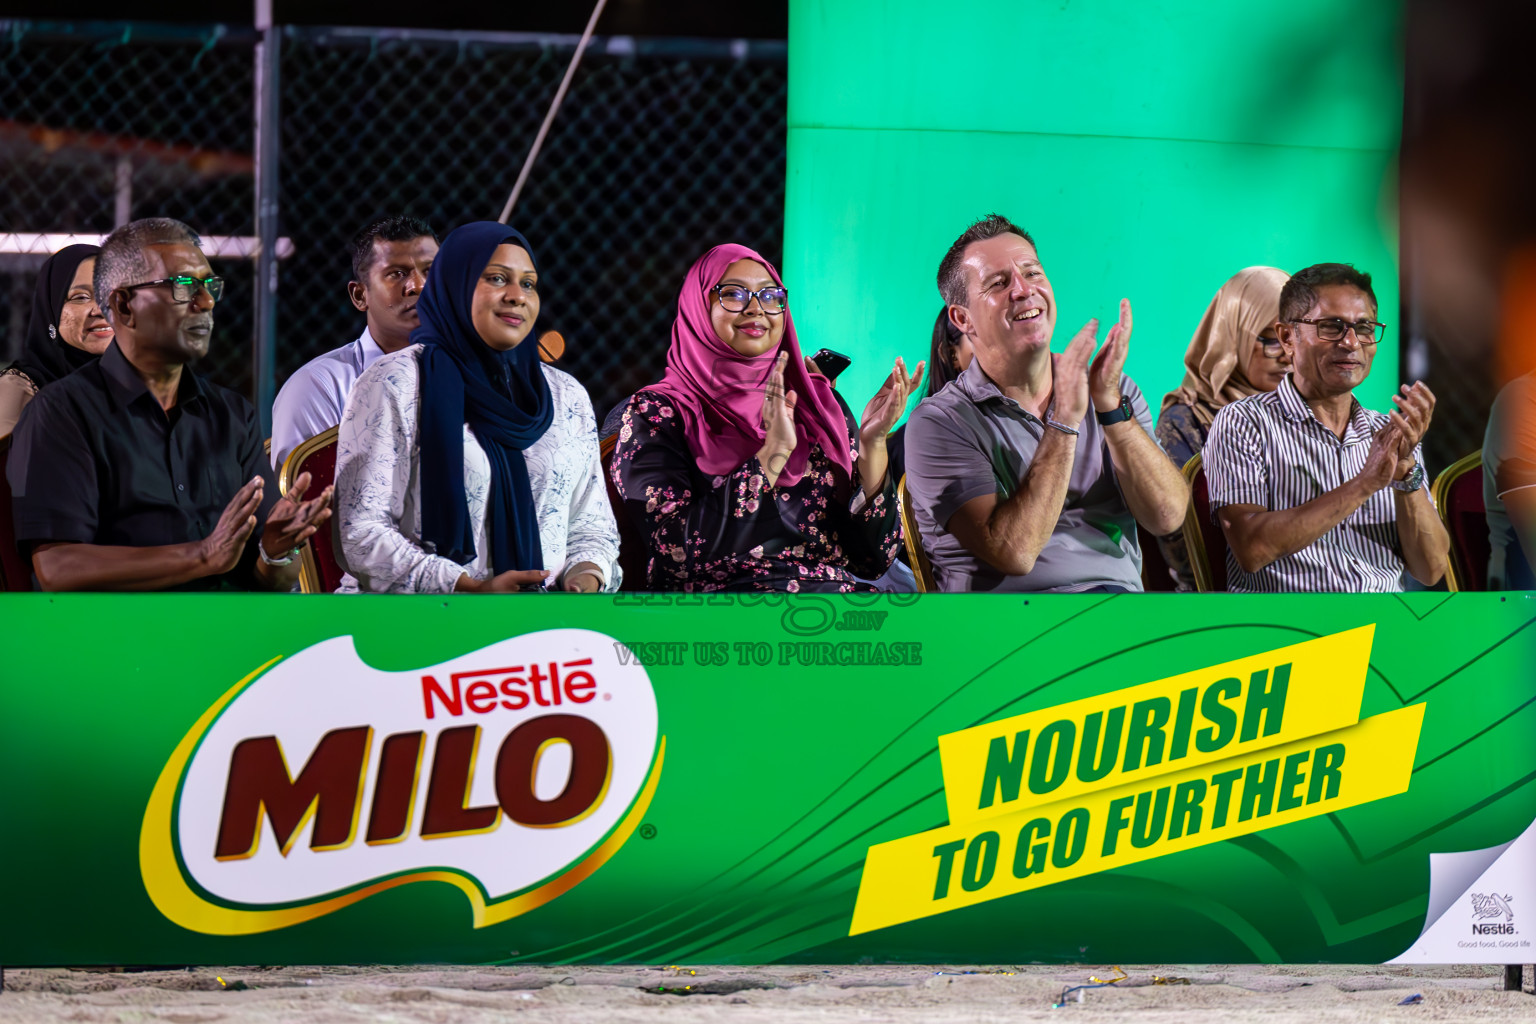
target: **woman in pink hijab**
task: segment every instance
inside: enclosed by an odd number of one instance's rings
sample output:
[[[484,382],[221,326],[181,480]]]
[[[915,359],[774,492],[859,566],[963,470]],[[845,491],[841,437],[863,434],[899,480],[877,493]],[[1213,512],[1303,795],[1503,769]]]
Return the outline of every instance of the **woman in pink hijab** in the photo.
[[[888,471],[886,438],[924,374],[921,362],[911,378],[900,359],[855,426],[825,377],[808,369],[797,341],[786,290],[775,268],[755,251],[736,244],[712,248],[691,267],[682,286],[663,380],[634,394],[625,408],[610,471],[628,514],[648,541],[648,587],[653,590],[835,592],[872,589],[854,578],[875,579],[888,570],[902,542],[894,482]]]

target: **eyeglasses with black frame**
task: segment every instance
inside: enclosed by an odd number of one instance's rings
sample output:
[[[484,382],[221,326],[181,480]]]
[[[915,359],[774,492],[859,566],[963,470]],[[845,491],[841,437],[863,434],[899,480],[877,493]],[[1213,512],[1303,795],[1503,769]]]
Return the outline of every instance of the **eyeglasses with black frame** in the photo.
[[[1261,335],[1257,339],[1265,356],[1272,359],[1277,359],[1284,355],[1284,348],[1280,341],[1276,338],[1267,338]]]
[[[753,298],[756,298],[763,312],[770,315],[782,314],[787,307],[787,289],[781,286],[770,286],[754,291],[742,286],[734,285],[716,285],[711,290],[718,300],[722,308],[729,312],[737,313],[744,312],[750,304]]]
[[[216,303],[220,301],[225,283],[223,278],[215,276],[204,278],[198,278],[188,275],[182,275],[122,286],[122,290],[131,293],[137,289],[170,285],[173,303],[189,303],[198,289],[206,290],[212,300]]]
[[[1361,346],[1367,346],[1376,344],[1381,340],[1378,334],[1384,336],[1386,325],[1380,322],[1370,321],[1349,322],[1339,318],[1310,319],[1304,318],[1296,318],[1287,322],[1294,323],[1303,323],[1313,325],[1320,341],[1337,342],[1343,340],[1347,333],[1352,330]]]

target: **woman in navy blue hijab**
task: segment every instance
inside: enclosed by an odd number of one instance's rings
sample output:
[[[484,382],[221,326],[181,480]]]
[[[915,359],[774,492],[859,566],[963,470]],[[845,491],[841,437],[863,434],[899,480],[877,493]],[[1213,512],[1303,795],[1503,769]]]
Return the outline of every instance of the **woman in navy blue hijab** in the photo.
[[[618,587],[617,531],[601,477],[595,423],[589,398],[574,378],[541,362],[531,333],[539,312],[538,272],[531,246],[519,232],[492,221],[460,226],[444,239],[416,308],[421,321],[408,348],[379,360],[362,375],[349,398],[339,433],[336,489],[340,556],[350,575],[341,590],[396,592],[505,592],[549,586],[582,593]]]

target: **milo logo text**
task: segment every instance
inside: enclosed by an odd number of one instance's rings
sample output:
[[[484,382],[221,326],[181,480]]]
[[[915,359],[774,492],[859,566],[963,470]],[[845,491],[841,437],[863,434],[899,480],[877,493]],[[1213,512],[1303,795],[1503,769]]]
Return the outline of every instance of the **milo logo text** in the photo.
[[[187,927],[224,934],[284,926],[336,909],[377,890],[419,879],[456,881],[469,897],[477,925],[522,913],[569,887],[556,884],[563,873],[583,864],[582,878],[618,849],[643,814],[659,775],[664,744],[658,734],[655,696],[643,666],[618,664],[610,636],[564,628],[507,640],[442,664],[405,671],[377,670],[360,660],[349,636],[327,641],[253,673],[198,722],[166,767],[147,813],[141,851],[146,884],[163,913]]]

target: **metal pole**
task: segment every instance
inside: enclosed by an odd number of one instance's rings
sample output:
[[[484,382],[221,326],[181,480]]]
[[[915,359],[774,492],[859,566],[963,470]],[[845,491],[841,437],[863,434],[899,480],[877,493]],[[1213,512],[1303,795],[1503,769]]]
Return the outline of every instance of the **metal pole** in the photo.
[[[565,73],[507,201],[498,219],[503,224],[507,223],[568,88],[583,54],[591,38],[598,20],[606,4],[606,0],[597,0],[596,4]]]
[[[253,368],[253,398],[264,435],[270,435],[272,402],[275,396],[275,361],[278,258],[277,252],[279,195],[279,96],[280,32],[272,25],[272,0],[256,0],[255,25],[260,34],[255,57],[255,213],[258,247],[255,257]]]
[[[133,162],[131,157],[125,155],[118,158],[115,171],[115,198],[114,227],[121,227],[132,219]]]

